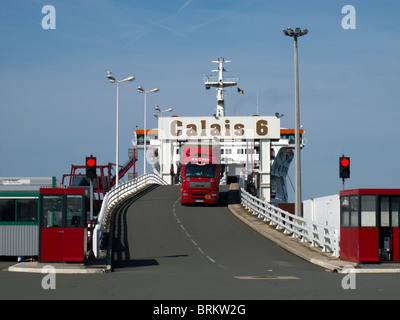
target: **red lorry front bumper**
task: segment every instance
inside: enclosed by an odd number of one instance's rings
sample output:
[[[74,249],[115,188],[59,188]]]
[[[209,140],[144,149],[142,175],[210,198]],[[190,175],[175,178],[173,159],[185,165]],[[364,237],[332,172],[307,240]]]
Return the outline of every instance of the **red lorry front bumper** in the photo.
[[[181,203],[184,204],[198,203],[213,204],[218,204],[219,192],[213,191],[205,193],[204,191],[193,191],[183,190],[181,193]]]

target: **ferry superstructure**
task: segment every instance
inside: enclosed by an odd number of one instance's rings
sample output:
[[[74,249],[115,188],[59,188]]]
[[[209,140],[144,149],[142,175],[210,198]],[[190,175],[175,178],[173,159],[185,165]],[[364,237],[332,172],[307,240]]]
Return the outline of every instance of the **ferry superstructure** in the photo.
[[[255,195],[260,196],[259,190],[263,182],[262,174],[265,173],[265,169],[261,171],[260,154],[260,139],[246,139],[234,136],[227,138],[219,137],[218,141],[221,149],[221,162],[223,169],[223,174],[221,180],[221,184],[225,184],[236,181],[240,175],[245,179],[247,188]],[[290,129],[280,128],[280,135],[271,140],[270,145],[270,154],[268,158],[270,162],[270,171],[268,169],[270,194],[270,200],[272,204],[284,203],[288,202],[287,177],[290,165],[294,157],[295,141],[295,129]],[[222,58],[211,62],[219,64],[219,68],[211,71],[218,72],[218,77],[204,76],[204,83],[207,89],[212,88],[216,88],[217,92],[217,104],[216,113],[212,115],[216,120],[220,121],[224,119],[232,119],[227,117],[225,113],[225,98],[224,93],[226,87],[230,87],[237,86],[238,78],[230,78],[224,79],[223,73],[228,71],[223,67],[224,63],[231,62]],[[148,130],[146,131],[147,141],[146,147],[147,151],[147,161],[152,164],[153,172],[162,175],[161,157],[162,141],[167,141],[160,137],[163,128]],[[171,144],[170,152],[172,153],[169,163],[164,164],[164,172],[171,170],[177,177],[180,169],[180,160],[179,158],[182,141],[169,141]],[[136,130],[132,143],[136,149],[143,149],[144,130]],[[304,132],[301,128],[300,133],[300,146],[302,149],[307,141],[303,138]],[[169,119],[181,119],[177,115]],[[254,115],[255,119],[262,118],[262,116]],[[280,118],[279,112],[273,117]],[[175,179],[174,183],[179,183],[179,179]],[[229,120],[224,120],[227,124]],[[264,148],[263,155],[266,152]]]

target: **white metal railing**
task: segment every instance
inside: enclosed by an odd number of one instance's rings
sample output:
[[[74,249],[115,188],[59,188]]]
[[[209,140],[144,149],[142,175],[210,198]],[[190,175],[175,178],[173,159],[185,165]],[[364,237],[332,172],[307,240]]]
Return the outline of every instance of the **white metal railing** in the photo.
[[[202,78],[204,79],[205,84],[210,83],[219,83],[219,77],[217,76],[206,76]],[[231,77],[229,78],[223,78],[223,82],[225,83],[230,82],[238,82],[238,78]]]
[[[128,197],[134,194],[144,187],[151,184],[167,185],[169,184],[160,177],[160,176],[153,173],[149,173],[136,178],[122,184],[117,188],[111,190],[105,195],[103,199],[102,204],[93,233],[93,249],[94,255],[98,258],[100,254],[100,246],[105,227],[111,218],[112,211],[116,205],[120,202],[124,200]]]
[[[240,196],[242,205],[254,214],[261,218],[272,226],[274,226],[279,230],[283,230],[283,233],[290,235],[293,237],[301,239],[301,241],[311,243],[311,246],[321,248],[323,252],[332,252],[332,256],[339,257],[340,250],[339,247],[339,231],[335,228],[320,224],[310,220],[299,217],[272,205],[265,201],[261,200],[245,191],[243,187],[240,187]]]

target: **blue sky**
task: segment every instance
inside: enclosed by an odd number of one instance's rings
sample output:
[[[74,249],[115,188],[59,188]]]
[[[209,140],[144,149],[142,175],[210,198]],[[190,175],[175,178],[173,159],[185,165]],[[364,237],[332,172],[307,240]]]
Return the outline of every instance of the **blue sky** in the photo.
[[[245,91],[244,95],[237,94],[236,89],[227,89],[227,114],[248,116],[256,113],[257,87],[260,114],[269,116],[279,111],[285,115],[281,120],[282,127],[294,127],[293,40],[282,33],[284,27],[300,27],[309,29],[308,35],[299,39],[300,102],[301,122],[306,132],[307,145],[302,151],[302,183],[304,199],[337,193],[342,186],[338,174],[338,157],[343,154],[351,157],[351,178],[346,181],[346,188],[400,188],[400,152],[398,147],[400,110],[397,96],[400,77],[400,24],[400,4],[398,0],[309,1],[249,0],[175,0],[131,1],[85,0],[81,1],[1,0],[0,5],[0,91],[0,176],[56,176],[60,181],[63,173],[69,173],[71,164],[83,164],[86,156],[93,153],[101,164],[115,161],[115,130],[116,88],[106,80],[106,71],[110,70],[120,79],[133,75],[137,79],[132,83],[120,84],[120,162],[126,162],[135,126],[143,127],[143,95],[136,92],[139,85],[148,90],[158,86],[158,93],[148,95],[148,127],[156,127],[156,119],[152,116],[155,103],[163,108],[172,107],[175,115],[186,116],[211,115],[215,113],[216,99],[214,90],[205,90],[202,78],[216,66],[209,61],[222,57],[233,61],[227,66],[239,80],[239,87]],[[52,4],[56,10],[56,29],[42,29],[42,6]],[[356,8],[356,29],[342,29],[342,7],[349,4]],[[137,171],[142,172],[142,161],[137,161]],[[294,163],[289,174],[294,183]]]

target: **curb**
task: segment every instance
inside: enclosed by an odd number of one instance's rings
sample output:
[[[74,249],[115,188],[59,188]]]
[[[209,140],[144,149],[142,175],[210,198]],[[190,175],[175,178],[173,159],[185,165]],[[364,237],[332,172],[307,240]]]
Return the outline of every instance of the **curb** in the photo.
[[[89,267],[85,267],[85,266],[81,264],[77,265],[64,265],[47,263],[31,262],[22,262],[15,265],[8,267],[7,270],[11,272],[17,272],[40,273],[45,273],[68,274],[94,274],[110,272],[108,266]]]

